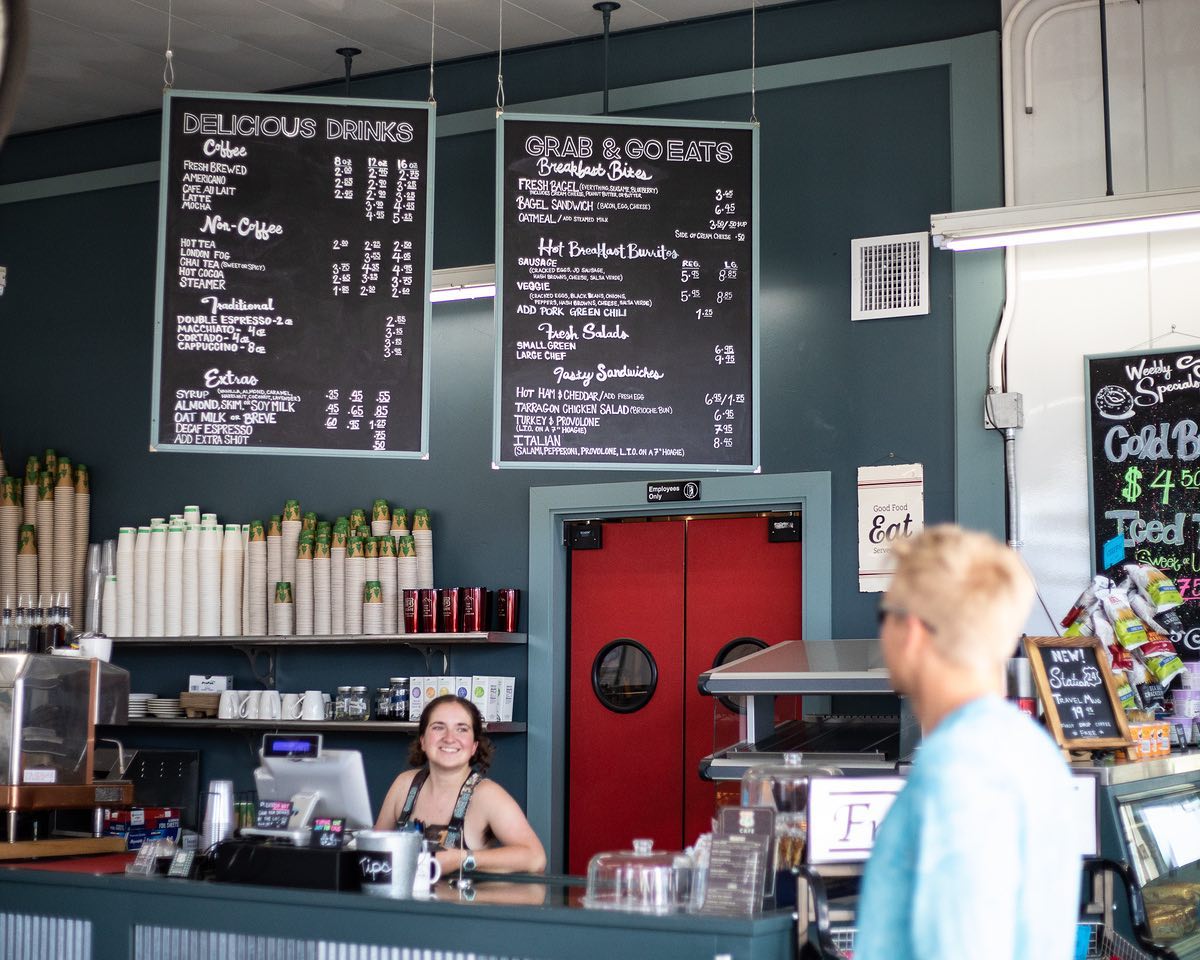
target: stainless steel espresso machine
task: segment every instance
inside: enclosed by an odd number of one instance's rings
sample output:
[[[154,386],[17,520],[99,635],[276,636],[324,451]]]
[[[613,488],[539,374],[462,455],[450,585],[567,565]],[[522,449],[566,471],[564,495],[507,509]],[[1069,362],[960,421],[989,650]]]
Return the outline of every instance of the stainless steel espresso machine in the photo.
[[[129,673],[97,659],[23,653],[4,653],[0,655],[0,808],[4,813],[1,835],[8,843],[45,838],[52,811],[96,809],[133,802],[133,790],[131,782],[94,779],[95,728],[99,724],[125,724],[128,720]]]

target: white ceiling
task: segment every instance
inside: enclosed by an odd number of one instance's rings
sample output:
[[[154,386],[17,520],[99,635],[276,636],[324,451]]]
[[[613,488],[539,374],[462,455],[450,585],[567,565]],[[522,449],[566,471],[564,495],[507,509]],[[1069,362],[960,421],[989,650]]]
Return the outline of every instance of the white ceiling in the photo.
[[[30,0],[32,36],[26,78],[13,130],[18,133],[153,109],[161,103],[165,49],[170,21],[176,88],[257,92],[342,77],[344,66],[335,50],[346,45],[363,49],[353,69],[366,73],[428,63],[435,0],[170,0],[172,15],[168,16],[168,0]],[[436,0],[435,63],[498,50],[500,6],[503,2],[503,47],[509,49],[601,33],[601,18],[589,0]],[[614,32],[746,9],[750,0],[623,0],[610,25]]]

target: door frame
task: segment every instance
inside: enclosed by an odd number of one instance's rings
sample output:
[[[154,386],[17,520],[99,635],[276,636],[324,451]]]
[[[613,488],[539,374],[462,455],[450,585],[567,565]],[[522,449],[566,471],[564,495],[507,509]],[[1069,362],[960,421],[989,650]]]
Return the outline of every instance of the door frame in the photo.
[[[832,572],[831,473],[824,472],[728,477],[702,478],[702,499],[688,503],[647,503],[646,481],[531,487],[529,493],[529,533],[527,753],[527,812],[529,821],[546,846],[550,871],[562,872],[565,848],[567,658],[567,553],[563,535],[564,521],[687,513],[694,516],[712,513],[800,510],[802,518],[802,588],[805,594],[802,615],[804,638],[811,640],[830,639],[832,628],[831,596]]]

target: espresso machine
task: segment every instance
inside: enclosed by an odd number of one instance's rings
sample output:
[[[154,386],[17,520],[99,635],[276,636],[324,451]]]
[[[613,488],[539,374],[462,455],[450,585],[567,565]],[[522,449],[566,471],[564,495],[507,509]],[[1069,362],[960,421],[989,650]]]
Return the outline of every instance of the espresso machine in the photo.
[[[0,656],[0,810],[4,810],[2,838],[9,843],[45,837],[54,811],[100,810],[105,807],[133,803],[133,787],[129,781],[95,779],[93,768],[96,725],[128,723],[129,672],[103,661],[78,657],[4,652]]]

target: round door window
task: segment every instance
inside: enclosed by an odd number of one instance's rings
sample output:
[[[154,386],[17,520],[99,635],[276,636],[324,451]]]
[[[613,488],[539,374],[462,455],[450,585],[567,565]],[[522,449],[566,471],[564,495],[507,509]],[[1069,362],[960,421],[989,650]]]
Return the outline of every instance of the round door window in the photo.
[[[635,640],[622,638],[610,642],[601,649],[594,660],[592,670],[592,685],[596,696],[605,707],[617,713],[632,713],[644,707],[652,699],[657,683],[657,667],[653,657],[645,646]]]
[[[738,637],[725,644],[717,654],[712,664],[714,668],[736,661],[765,648],[769,645],[760,639],[752,637]],[[718,698],[723,705],[735,713],[744,713],[744,698],[740,696],[733,696],[725,695]]]

